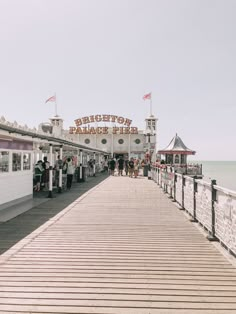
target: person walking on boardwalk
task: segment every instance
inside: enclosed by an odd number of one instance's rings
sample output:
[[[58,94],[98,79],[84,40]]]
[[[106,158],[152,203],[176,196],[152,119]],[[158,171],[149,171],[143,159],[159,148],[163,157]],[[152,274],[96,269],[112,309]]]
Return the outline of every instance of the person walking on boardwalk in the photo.
[[[112,158],[109,164],[110,173],[113,177],[114,175],[115,168],[116,164],[116,160],[115,162],[114,158]]]
[[[67,158],[67,189],[70,190],[72,185],[72,183],[74,172],[74,168],[71,158]]]
[[[118,160],[118,175],[121,176],[119,175],[123,176],[124,162],[124,160],[121,155],[120,158]]]
[[[129,168],[129,164],[128,166],[129,162],[128,158],[126,159],[125,159],[124,163],[125,167],[125,171],[126,177],[128,174]]]
[[[44,185],[45,191],[48,191],[49,187],[49,172],[50,164],[48,160],[47,161],[47,156],[45,156],[43,157],[43,161],[42,165],[44,169],[43,176],[42,180]]]
[[[35,183],[34,190],[38,192],[41,188],[42,178],[44,170],[44,169],[42,165],[42,160],[39,160],[35,165],[34,172],[35,170]]]
[[[108,159],[105,159],[104,162],[104,172],[108,172]]]
[[[140,164],[139,159],[136,159],[134,162],[134,178],[137,178],[139,172]]]
[[[63,161],[60,156],[61,155],[58,155],[57,160],[55,163],[54,169],[55,171],[55,183],[58,188],[59,185],[59,173],[61,168],[62,170],[63,165]]]
[[[134,160],[132,157],[128,163],[129,173],[129,177],[133,178],[131,177],[133,177],[134,169]]]

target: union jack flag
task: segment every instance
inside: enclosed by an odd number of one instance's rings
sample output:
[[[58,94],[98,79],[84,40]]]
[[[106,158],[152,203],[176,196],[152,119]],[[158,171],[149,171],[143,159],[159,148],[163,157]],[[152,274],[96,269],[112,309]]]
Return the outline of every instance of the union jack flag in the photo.
[[[55,95],[53,96],[52,96],[45,101],[45,103],[50,102],[56,102],[56,95]]]
[[[151,92],[147,94],[146,93],[143,97],[143,100],[150,99],[151,99]]]

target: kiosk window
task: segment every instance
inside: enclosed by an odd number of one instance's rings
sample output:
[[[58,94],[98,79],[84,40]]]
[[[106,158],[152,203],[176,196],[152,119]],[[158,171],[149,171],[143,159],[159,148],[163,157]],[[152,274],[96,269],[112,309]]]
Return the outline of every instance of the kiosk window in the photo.
[[[20,171],[21,169],[21,153],[13,153],[12,156],[12,171]]]
[[[8,172],[9,170],[9,152],[5,151],[0,151],[0,173],[3,172]]]
[[[23,158],[23,170],[30,170],[31,158],[31,154],[29,153],[24,153]]]

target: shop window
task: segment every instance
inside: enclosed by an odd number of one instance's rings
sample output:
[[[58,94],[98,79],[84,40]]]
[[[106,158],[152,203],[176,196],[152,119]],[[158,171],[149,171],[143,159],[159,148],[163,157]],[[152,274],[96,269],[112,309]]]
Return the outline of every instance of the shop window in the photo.
[[[86,138],[88,139],[85,139],[84,143],[85,141],[85,144],[90,144],[90,139]]]
[[[123,144],[124,142],[124,140],[123,139],[119,139],[118,142],[119,144]]]
[[[107,142],[107,140],[106,139],[102,139],[101,142],[102,144],[106,144]]]
[[[1,151],[0,154],[0,173],[3,172],[8,172],[9,170],[9,152],[5,151]]]
[[[21,169],[21,153],[13,153],[12,156],[12,171],[20,171]]]
[[[23,158],[23,170],[30,170],[31,160],[31,154],[29,153],[24,153]]]

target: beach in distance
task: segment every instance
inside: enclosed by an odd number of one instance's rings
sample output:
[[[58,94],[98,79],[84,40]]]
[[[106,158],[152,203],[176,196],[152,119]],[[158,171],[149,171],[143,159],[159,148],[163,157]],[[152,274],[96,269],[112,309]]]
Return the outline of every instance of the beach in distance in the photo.
[[[218,185],[225,188],[232,190],[236,192],[236,161],[191,161],[196,164],[197,163],[202,164],[202,168],[203,174],[204,175],[203,180],[208,182],[211,180],[215,179]],[[190,159],[188,163],[191,163]]]

